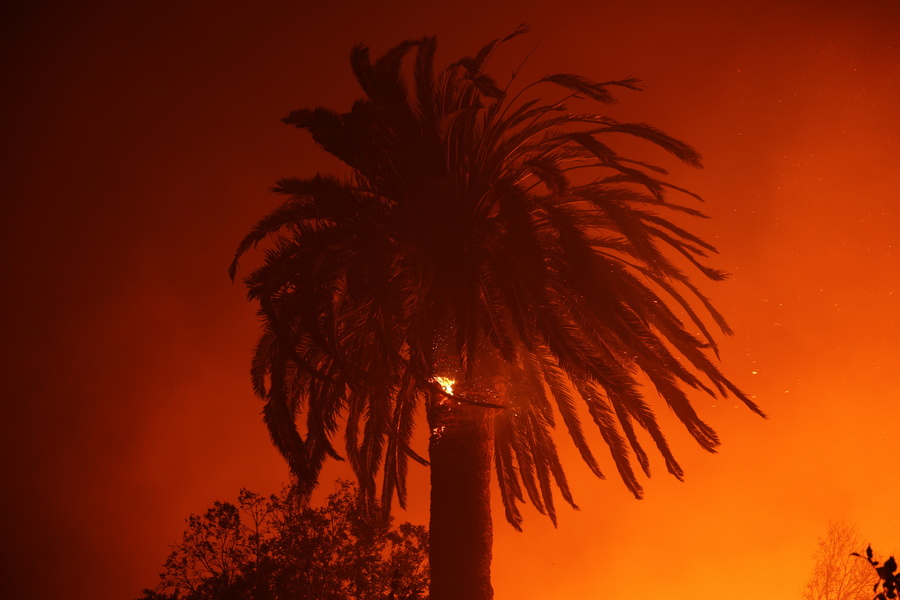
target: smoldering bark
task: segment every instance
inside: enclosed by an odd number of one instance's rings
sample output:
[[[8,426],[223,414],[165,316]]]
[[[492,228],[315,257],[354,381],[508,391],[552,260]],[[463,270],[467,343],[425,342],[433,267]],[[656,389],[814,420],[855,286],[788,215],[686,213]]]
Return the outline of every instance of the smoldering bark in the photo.
[[[492,526],[490,506],[490,482],[492,451],[492,409],[448,401],[435,406],[431,420],[432,432],[429,447],[431,471],[430,550],[430,600],[489,600],[493,598],[490,574],[492,551]]]

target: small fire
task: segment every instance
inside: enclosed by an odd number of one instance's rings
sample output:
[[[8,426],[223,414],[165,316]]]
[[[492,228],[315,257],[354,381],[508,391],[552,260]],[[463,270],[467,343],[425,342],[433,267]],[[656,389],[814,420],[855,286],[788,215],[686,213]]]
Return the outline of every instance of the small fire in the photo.
[[[440,376],[436,376],[433,380],[448,394],[453,394],[453,385],[455,384],[455,380],[448,377]]]

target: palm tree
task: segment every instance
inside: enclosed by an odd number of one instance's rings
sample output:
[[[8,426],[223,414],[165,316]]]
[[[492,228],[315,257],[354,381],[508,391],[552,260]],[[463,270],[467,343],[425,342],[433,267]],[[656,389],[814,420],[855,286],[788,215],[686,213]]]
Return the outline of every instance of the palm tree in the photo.
[[[571,74],[549,75],[515,90],[516,75],[502,88],[484,69],[498,45],[526,31],[524,27],[439,71],[435,69],[436,38],[402,42],[373,62],[366,47],[358,46],[351,53],[352,70],[365,95],[344,115],[322,108],[295,111],[283,121],[309,131],[320,146],[348,165],[349,175],[281,179],[273,191],[286,197],[284,204],[262,219],[240,243],[230,273],[234,278],[240,256],[269,240],[263,264],[246,278],[250,298],[259,302],[263,331],[253,359],[252,378],[272,440],[288,462],[303,495],[311,493],[326,457],[342,459],[333,442],[343,432],[344,451],[365,495],[390,508],[394,496],[405,507],[408,460],[431,465],[431,600],[490,599],[491,522],[488,488],[493,464],[508,522],[521,529],[520,503],[529,502],[556,522],[554,491],[575,507],[552,435],[559,418],[592,473],[604,477],[580,422],[586,416],[596,426],[626,487],[638,498],[643,493],[632,460],[649,476],[648,440],[662,456],[668,472],[680,479],[683,474],[644,395],[649,382],[701,446],[712,452],[719,442],[716,433],[697,415],[684,389],[692,387],[714,396],[733,394],[759,415],[761,411],[714,365],[715,342],[703,319],[711,318],[725,334],[730,333],[724,320],[681,269],[690,265],[715,281],[725,276],[699,261],[715,248],[673,222],[672,215],[703,216],[695,209],[668,200],[669,191],[695,201],[699,197],[663,180],[664,169],[617,154],[606,141],[623,135],[653,143],[689,165],[701,166],[695,149],[644,123],[622,123],[595,112],[572,112],[568,104],[610,104],[612,88],[640,89],[635,78],[599,83]],[[423,408],[430,432],[427,460],[412,448],[415,426]],[[546,102],[532,96],[548,86],[562,97]],[[412,52],[416,57],[409,70],[402,60]]]

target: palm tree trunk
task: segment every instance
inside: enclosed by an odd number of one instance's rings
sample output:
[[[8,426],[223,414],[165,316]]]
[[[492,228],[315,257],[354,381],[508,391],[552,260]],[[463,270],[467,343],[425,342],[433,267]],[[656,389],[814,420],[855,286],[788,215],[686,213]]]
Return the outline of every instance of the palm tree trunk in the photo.
[[[493,435],[491,409],[462,403],[446,402],[435,407],[431,421],[432,432],[429,447],[431,480],[430,539],[430,600],[489,600],[493,598],[490,574],[492,551],[492,526],[490,506],[490,481]]]

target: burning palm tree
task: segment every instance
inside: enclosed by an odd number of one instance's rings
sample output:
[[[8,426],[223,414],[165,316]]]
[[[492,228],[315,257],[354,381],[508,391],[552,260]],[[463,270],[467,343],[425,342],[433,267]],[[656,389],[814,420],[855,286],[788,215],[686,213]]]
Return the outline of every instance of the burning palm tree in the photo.
[[[260,221],[239,245],[230,274],[234,277],[239,257],[267,239],[264,263],[245,279],[251,299],[258,301],[264,329],[253,359],[252,377],[273,442],[286,459],[303,494],[312,492],[326,457],[342,458],[334,439],[343,432],[345,454],[366,496],[405,505],[408,461],[431,465],[431,600],[490,599],[491,523],[489,485],[493,465],[508,522],[520,529],[520,503],[529,502],[556,522],[555,494],[575,506],[553,438],[559,420],[593,473],[604,478],[581,423],[587,417],[600,435],[623,482],[637,498],[643,493],[633,463],[649,476],[649,457],[637,430],[643,429],[675,478],[683,475],[647,400],[644,381],[648,381],[698,443],[710,452],[720,443],[714,430],[697,415],[685,391],[690,387],[713,396],[732,394],[760,415],[760,409],[727,379],[711,359],[717,348],[707,320],[730,334],[725,321],[681,269],[688,265],[714,281],[725,276],[700,262],[715,249],[671,220],[675,215],[702,217],[695,208],[668,199],[671,191],[694,203],[699,197],[664,180],[663,168],[618,154],[607,142],[623,135],[653,143],[691,166],[700,166],[700,155],[688,145],[642,123],[623,123],[597,112],[575,112],[569,105],[610,105],[614,88],[639,89],[634,78],[599,83],[571,74],[549,75],[522,87],[514,76],[504,88],[484,70],[497,46],[524,31],[524,27],[439,71],[435,67],[436,39],[404,41],[373,62],[367,48],[358,45],[351,53],[352,70],[365,95],[344,115],[322,108],[295,111],[283,121],[309,131],[321,147],[349,165],[349,175],[282,179],[275,188],[285,203]],[[415,425],[423,409],[431,432],[427,459],[413,449]],[[550,102],[539,99],[538,92],[556,94]],[[413,53],[411,69],[402,60]]]

